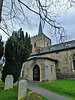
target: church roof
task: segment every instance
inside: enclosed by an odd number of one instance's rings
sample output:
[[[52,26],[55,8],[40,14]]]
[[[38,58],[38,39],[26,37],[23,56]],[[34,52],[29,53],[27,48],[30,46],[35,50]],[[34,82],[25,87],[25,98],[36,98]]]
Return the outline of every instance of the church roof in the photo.
[[[38,34],[42,34],[43,33],[42,29],[41,20],[39,26]]]
[[[33,54],[30,56],[34,56],[41,55],[51,53],[63,51],[74,49],[75,49],[75,46],[71,47],[61,49],[55,50],[54,50],[46,52],[41,53]]]
[[[59,61],[56,59],[43,56],[33,56],[35,57],[28,58],[27,61],[29,61],[35,59],[45,59],[57,62]]]

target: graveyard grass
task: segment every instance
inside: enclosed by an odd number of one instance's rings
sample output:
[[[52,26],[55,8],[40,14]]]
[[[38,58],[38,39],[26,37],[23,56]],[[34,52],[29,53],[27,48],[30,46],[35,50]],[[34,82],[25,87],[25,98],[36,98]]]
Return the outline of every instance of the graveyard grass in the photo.
[[[61,95],[65,96],[74,100],[75,100],[75,81],[71,80],[59,80],[49,83],[38,83],[39,86],[51,91]]]
[[[0,73],[0,77],[2,77],[2,73]]]
[[[9,90],[5,90],[4,92],[4,84],[0,78],[0,100],[17,100],[17,85],[14,85],[14,88],[13,88]],[[39,95],[42,99],[43,100],[49,100],[44,97]],[[32,91],[27,89],[27,93],[31,92],[29,91]]]

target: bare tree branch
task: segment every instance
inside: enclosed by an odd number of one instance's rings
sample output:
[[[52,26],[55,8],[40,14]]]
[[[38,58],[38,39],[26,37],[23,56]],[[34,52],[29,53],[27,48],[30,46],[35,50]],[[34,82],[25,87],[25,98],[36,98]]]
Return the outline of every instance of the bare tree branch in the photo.
[[[0,1],[0,21],[1,19],[1,11],[2,13],[2,20],[0,29],[4,31],[7,35],[11,33],[13,28],[14,31],[15,26],[16,22],[20,27],[21,25],[19,24],[23,24],[22,25],[26,22],[29,23],[29,22],[28,18],[31,16],[26,16],[28,15],[24,12],[28,11],[28,13],[32,13],[32,12],[38,16],[40,17],[40,18],[44,23],[45,24],[47,23],[50,27],[51,30],[49,31],[53,30],[54,31],[50,33],[53,35],[54,37],[54,35],[58,37],[58,35],[60,36],[60,40],[63,40],[65,34],[65,30],[64,27],[61,26],[60,22],[57,21],[58,14],[55,14],[57,13],[53,11],[55,10],[52,10],[55,5],[55,8],[57,8],[58,4],[60,8],[61,8],[61,6],[65,5],[69,5],[69,7],[73,5],[71,4],[75,4],[75,1],[73,0],[61,0],[63,1],[62,5],[60,0],[3,0],[5,1],[1,0]],[[65,3],[63,2],[66,1]],[[60,6],[59,3],[61,4]]]
[[[4,29],[0,27],[1,30],[9,36],[10,36]]]
[[[0,22],[1,20],[1,14],[2,10],[3,0],[0,0]]]

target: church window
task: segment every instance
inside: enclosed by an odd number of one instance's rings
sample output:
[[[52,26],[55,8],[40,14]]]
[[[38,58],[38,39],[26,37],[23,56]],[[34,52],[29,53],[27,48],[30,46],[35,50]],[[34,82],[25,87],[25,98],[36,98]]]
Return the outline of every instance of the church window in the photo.
[[[51,74],[54,74],[54,67],[55,66],[51,65]]]
[[[36,47],[36,43],[34,43],[34,47]]]
[[[48,79],[48,66],[46,66],[45,69],[45,79]]]
[[[75,55],[74,53],[73,60],[73,67],[75,71]]]
[[[70,44],[66,45],[65,44],[65,48],[71,47],[70,46]]]
[[[59,54],[58,50],[56,53],[57,54]]]
[[[48,42],[47,45],[48,47]]]
[[[38,53],[40,53],[40,50],[37,50]]]
[[[52,48],[51,49],[51,50],[55,50],[55,47],[54,47]]]

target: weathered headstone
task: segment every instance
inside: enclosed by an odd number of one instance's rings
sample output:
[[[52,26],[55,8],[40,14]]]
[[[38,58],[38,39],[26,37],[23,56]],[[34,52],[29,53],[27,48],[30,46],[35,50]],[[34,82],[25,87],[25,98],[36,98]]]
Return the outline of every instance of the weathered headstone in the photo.
[[[24,99],[25,100],[41,100],[43,99],[34,92],[29,92],[31,93],[28,93]]]
[[[23,99],[26,95],[27,87],[27,81],[24,79],[23,79],[19,81],[18,84],[18,100],[19,100]]]
[[[7,75],[5,79],[4,91],[5,90],[12,88],[13,88],[13,76],[11,75]]]

